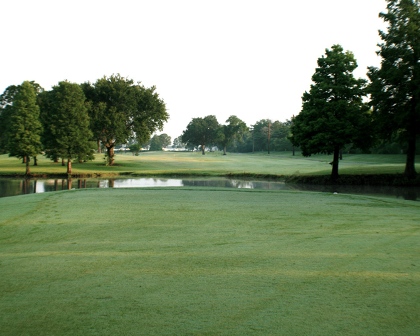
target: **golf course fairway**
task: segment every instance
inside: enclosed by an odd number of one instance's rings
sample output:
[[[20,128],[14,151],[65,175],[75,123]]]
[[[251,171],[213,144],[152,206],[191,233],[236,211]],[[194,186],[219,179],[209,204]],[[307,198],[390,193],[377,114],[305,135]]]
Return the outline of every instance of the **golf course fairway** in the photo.
[[[397,199],[324,193],[200,188],[148,188],[142,189],[85,189],[0,198],[0,335],[419,335],[420,328],[420,202]]]

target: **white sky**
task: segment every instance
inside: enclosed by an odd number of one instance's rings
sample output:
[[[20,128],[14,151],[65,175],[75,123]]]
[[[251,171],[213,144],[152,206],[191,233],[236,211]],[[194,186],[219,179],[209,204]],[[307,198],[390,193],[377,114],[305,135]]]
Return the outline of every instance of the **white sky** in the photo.
[[[222,124],[231,115],[236,115],[250,125],[261,119],[285,121],[300,112],[302,93],[309,89],[318,58],[335,43],[354,53],[359,65],[356,76],[366,78],[367,66],[378,66],[380,61],[375,52],[379,42],[378,29],[384,29],[384,23],[377,15],[387,7],[384,0],[124,0],[4,0],[0,4],[0,32],[1,36],[0,71],[0,94],[9,85],[21,83],[25,80],[34,80],[48,90],[62,80],[80,83],[87,81],[95,82],[98,78],[118,73],[149,86],[155,85],[159,94],[166,104],[170,117],[163,130],[174,139],[181,134],[192,118],[214,114]]]

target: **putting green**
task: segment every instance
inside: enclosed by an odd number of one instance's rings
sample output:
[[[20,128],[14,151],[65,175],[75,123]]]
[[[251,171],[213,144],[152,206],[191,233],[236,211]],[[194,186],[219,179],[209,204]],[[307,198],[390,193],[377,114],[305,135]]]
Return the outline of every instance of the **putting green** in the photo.
[[[299,192],[214,189],[163,188],[159,189],[116,189],[78,190],[0,198],[0,335],[417,335],[420,328],[420,203],[416,202],[372,197]]]

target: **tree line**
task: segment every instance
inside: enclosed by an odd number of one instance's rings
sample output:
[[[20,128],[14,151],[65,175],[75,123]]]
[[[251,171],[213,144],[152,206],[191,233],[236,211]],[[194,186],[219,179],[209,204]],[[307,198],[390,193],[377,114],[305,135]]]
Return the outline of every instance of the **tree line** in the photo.
[[[291,121],[281,122],[277,120],[273,122],[269,119],[261,119],[249,127],[241,119],[234,115],[230,116],[224,123],[220,125],[215,115],[210,115],[202,118],[193,118],[182,135],[174,140],[174,147],[179,148],[186,148],[189,150],[200,150],[204,156],[206,149],[210,150],[216,147],[222,150],[224,155],[228,152],[234,152],[243,153],[259,151],[290,151],[294,149],[293,145],[289,139],[290,131]]]
[[[61,81],[49,91],[45,90],[37,83],[26,81],[19,85],[10,85],[0,97],[0,152],[23,159],[26,163],[26,174],[30,174],[29,161],[42,153],[54,161],[67,160],[67,173],[71,175],[71,164],[73,160],[85,161],[93,158],[94,149],[101,153],[101,144],[106,149],[106,164],[113,165],[115,160],[114,148],[117,144],[126,143],[132,139],[140,143],[147,141],[155,131],[163,129],[163,123],[169,118],[164,101],[160,98],[154,86],[149,88],[119,75],[99,78],[95,83],[87,82],[80,84]]]

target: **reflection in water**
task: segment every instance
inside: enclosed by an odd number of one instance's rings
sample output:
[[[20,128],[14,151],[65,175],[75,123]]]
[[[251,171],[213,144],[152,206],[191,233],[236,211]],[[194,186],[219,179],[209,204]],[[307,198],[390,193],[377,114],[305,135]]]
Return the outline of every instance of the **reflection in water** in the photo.
[[[152,178],[134,178],[130,179],[118,178],[112,178],[110,179],[26,179],[21,180],[13,179],[0,179],[0,197],[65,190],[88,188],[109,188],[174,187],[188,186],[195,187],[230,188],[239,188],[269,190],[285,190],[308,191],[327,192],[331,193],[336,192],[340,193],[355,194],[378,196],[387,196],[411,200],[418,200],[420,197],[420,188],[416,187],[409,188],[387,187],[355,186],[332,186],[298,185],[285,184],[284,182],[272,181],[256,181],[220,178],[196,178],[192,179]]]

